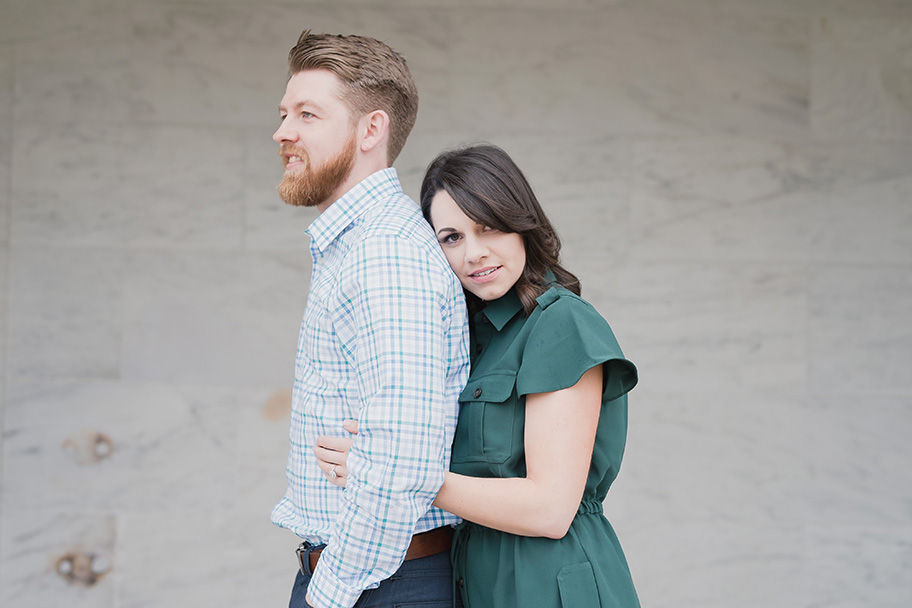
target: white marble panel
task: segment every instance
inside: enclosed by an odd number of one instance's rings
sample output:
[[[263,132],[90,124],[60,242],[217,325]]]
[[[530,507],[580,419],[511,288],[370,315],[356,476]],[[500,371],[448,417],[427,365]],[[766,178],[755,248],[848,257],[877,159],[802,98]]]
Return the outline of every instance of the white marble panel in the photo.
[[[815,134],[827,139],[912,140],[912,22],[912,18],[875,19],[823,18],[815,22],[813,30],[813,68],[811,106],[812,118]]]
[[[905,608],[912,604],[912,587],[909,576],[912,566],[912,526],[848,526],[841,525],[832,527],[814,526],[808,534],[808,547],[810,558],[808,571],[814,607],[829,608],[855,608],[861,606],[883,608]]]
[[[637,259],[712,259],[745,260],[889,262],[899,259],[912,259],[912,211],[907,203],[912,166],[908,161],[912,151],[908,145],[861,144],[820,146],[772,143],[735,139],[639,142],[635,145],[632,181],[633,217],[632,255]]]
[[[825,16],[905,16],[912,15],[912,5],[906,0],[865,0],[861,3],[857,0],[681,0],[624,0],[628,3],[635,3],[642,7],[647,7],[651,10],[660,10],[672,7],[680,9],[685,6],[688,10],[698,10],[727,14],[803,17],[811,18]]]
[[[629,264],[618,269],[604,312],[612,325],[626,354],[638,365],[644,382],[667,391],[689,390],[742,392],[755,390],[804,391],[807,386],[807,277],[803,269],[785,265],[772,265],[683,262],[679,263]]]
[[[284,203],[277,194],[276,187],[281,180],[283,171],[278,153],[278,146],[271,138],[271,130],[264,128],[250,128],[246,134],[246,160],[244,244],[245,250],[268,251],[297,251],[308,257],[310,240],[304,232],[319,214],[315,208],[295,208]]]
[[[18,128],[14,152],[13,240],[18,244],[176,248],[236,248],[241,246],[244,178],[244,138],[240,129],[92,126],[82,125],[67,127],[40,125]],[[49,179],[49,167],[53,167],[53,179]]]
[[[585,9],[597,9],[619,5],[632,0],[460,0],[457,7],[492,8],[510,8],[519,10],[530,8],[546,8],[570,10]],[[403,7],[426,8],[430,7],[450,9],[457,5],[453,0],[396,0],[387,4],[394,4],[396,8]],[[370,6],[378,6],[377,0],[350,0],[350,4]]]
[[[86,511],[158,511],[190,509],[213,510],[234,502],[237,496],[238,398],[231,390],[208,387],[178,387],[158,385],[95,383],[91,384],[12,384],[7,391],[4,450],[6,507],[21,512],[45,508]]]
[[[4,421],[5,403],[5,389],[8,376],[7,369],[7,343],[9,318],[8,311],[8,299],[9,289],[8,272],[9,250],[5,245],[0,245],[0,420]],[[3,426],[0,422],[0,472],[3,472],[4,458],[2,454],[3,440]],[[2,481],[4,476],[0,473],[0,504],[3,504],[4,487]]]
[[[8,370],[10,379],[116,378],[119,374],[123,318],[123,287],[125,260],[120,253],[109,251],[19,247],[12,250],[9,263]]]
[[[13,6],[12,2],[4,2],[0,4],[0,45],[4,45],[8,42],[12,40],[14,31],[17,24],[13,17]]]
[[[912,526],[912,484],[899,481],[909,479],[908,467],[912,454],[909,438],[912,434],[912,396],[879,395],[867,392],[852,394],[838,392],[811,395],[809,411],[812,423],[807,430],[807,451],[814,471],[808,491],[815,524],[882,526]]]
[[[812,391],[825,394],[850,392],[863,395],[880,393],[907,392],[912,388],[908,365],[912,358],[912,266],[829,266],[816,269],[811,276],[809,290],[808,353],[810,387]]]
[[[74,120],[86,120],[94,122],[125,121],[132,116],[128,103],[130,87],[128,44],[132,35],[127,4],[113,0],[42,1],[38,10],[35,2],[12,0],[10,15],[13,22],[8,36],[16,42],[16,90],[14,112],[17,124],[28,122],[54,123],[58,124]]]
[[[750,524],[722,522],[702,522],[683,525],[659,520],[651,527],[625,533],[624,529],[618,531],[627,556],[642,605],[657,608],[697,607],[704,608],[756,608],[817,606],[808,602],[804,553],[804,535],[801,528],[776,524]]]
[[[806,235],[808,207],[805,190],[810,179],[809,168],[796,159],[788,146],[745,140],[684,140],[680,141],[641,141],[634,146],[632,198],[634,235],[631,239],[631,253],[637,259],[672,260],[677,259],[700,260],[726,259],[755,260],[800,260],[806,257]]]
[[[880,179],[854,184],[835,190],[824,190],[813,193],[809,229],[811,259],[825,263],[871,263],[883,265],[901,264],[908,265],[912,260],[912,163],[912,147],[896,149],[897,159],[907,162],[908,172],[904,177]],[[879,167],[886,168],[888,164],[884,163]]]
[[[652,375],[650,368],[640,366],[641,383],[629,396],[630,405],[628,446],[618,485],[612,488],[607,502],[620,505],[624,523],[639,528],[648,528],[657,522],[672,523],[712,522],[746,526],[761,525],[800,525],[810,517],[807,487],[812,478],[811,453],[807,441],[813,430],[803,398],[789,392],[701,392],[695,391],[663,392],[666,387]]]
[[[3,512],[0,522],[0,561],[0,604],[6,608],[56,608],[63,606],[78,608],[113,608],[118,605],[115,598],[118,586],[117,570],[121,564],[117,549],[118,535],[116,517],[105,513],[90,514],[74,512],[16,511],[8,509]]]
[[[293,382],[295,350],[310,277],[310,253],[264,254],[216,253],[149,253],[137,257],[125,287],[125,333],[122,369],[124,378],[134,381],[225,385],[232,386],[289,386]]]
[[[439,20],[441,12],[383,7],[363,7],[356,11],[336,3],[311,4],[223,3],[156,3],[143,5],[137,12],[137,33],[133,54],[134,69],[140,77],[134,94],[144,119],[156,122],[193,121],[224,124],[276,126],[276,107],[284,91],[287,69],[287,54],[304,28],[319,32],[368,35],[384,41],[405,56],[418,83],[422,98],[422,119],[434,115],[440,93],[435,94],[434,82],[446,68],[448,58],[438,42],[441,32],[446,30]]]
[[[621,133],[652,134],[711,133],[750,134],[796,139],[809,135],[808,96],[809,92],[807,21],[756,17],[728,17],[710,12],[671,8],[651,11],[632,6],[591,14],[586,12],[485,10],[460,12],[454,29],[460,36],[454,48],[453,117],[458,128],[481,128],[488,131],[567,132],[606,135]]]
[[[292,533],[275,527],[269,521],[269,514],[235,515],[224,511],[202,512],[195,511],[126,516],[121,535],[121,548],[124,558],[119,608],[144,608],[150,606],[215,606],[227,608],[249,608],[255,606],[287,606],[296,571],[294,549],[300,541]]]
[[[11,146],[13,129],[12,110],[13,73],[12,64],[12,45],[0,43],[0,246],[7,244],[9,240],[10,206],[11,183],[10,178],[11,156]],[[2,13],[0,13],[0,20],[2,20]]]

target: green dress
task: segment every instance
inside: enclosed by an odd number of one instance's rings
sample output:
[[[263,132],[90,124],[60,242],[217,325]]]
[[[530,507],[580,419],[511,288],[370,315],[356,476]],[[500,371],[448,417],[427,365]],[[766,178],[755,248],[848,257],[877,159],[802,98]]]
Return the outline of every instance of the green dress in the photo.
[[[566,289],[554,286],[537,299],[538,305],[527,319],[518,298],[512,290],[475,315],[472,336],[472,373],[460,397],[461,409],[452,452],[451,471],[474,477],[522,477],[526,475],[524,452],[525,395],[559,390],[575,385],[586,370],[604,363],[604,391],[591,465],[581,504],[566,536],[559,540],[512,535],[468,522],[458,525],[452,554],[455,580],[466,608],[559,608],[635,608],[640,605],[621,546],[602,510],[602,502],[617,475],[625,447],[627,420],[627,393],[638,382],[635,366],[625,359],[608,324],[591,305]]]

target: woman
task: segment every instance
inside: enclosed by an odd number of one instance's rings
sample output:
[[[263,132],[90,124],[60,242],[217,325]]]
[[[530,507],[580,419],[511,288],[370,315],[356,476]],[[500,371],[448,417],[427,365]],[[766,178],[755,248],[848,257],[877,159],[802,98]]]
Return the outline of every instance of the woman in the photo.
[[[522,173],[505,152],[493,146],[476,146],[444,153],[432,162],[421,185],[421,206],[453,270],[465,288],[470,314],[472,372],[460,399],[461,409],[453,447],[451,469],[433,504],[465,519],[456,530],[452,555],[455,576],[465,608],[544,607],[639,607],[639,603],[622,549],[601,508],[621,463],[626,437],[627,413],[626,393],[637,383],[636,368],[624,357],[606,321],[579,296],[579,280],[559,264],[560,241]],[[316,452],[331,481],[344,486],[347,439],[321,438]]]

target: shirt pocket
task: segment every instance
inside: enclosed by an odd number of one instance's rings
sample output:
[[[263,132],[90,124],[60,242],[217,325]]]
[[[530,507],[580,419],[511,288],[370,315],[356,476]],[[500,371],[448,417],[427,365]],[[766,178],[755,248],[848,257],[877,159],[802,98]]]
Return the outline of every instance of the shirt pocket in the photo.
[[[496,464],[502,464],[509,458],[513,451],[514,420],[519,403],[515,395],[516,374],[512,372],[497,372],[477,378],[470,378],[460,397],[460,411],[452,453],[452,461],[456,463],[471,462],[482,462]]]

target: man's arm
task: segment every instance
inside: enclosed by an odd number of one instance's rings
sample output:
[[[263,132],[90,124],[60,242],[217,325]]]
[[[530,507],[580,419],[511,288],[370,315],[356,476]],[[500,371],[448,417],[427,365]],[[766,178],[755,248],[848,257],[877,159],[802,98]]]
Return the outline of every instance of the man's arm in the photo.
[[[336,329],[348,352],[357,377],[360,433],[349,457],[347,486],[342,495],[332,540],[322,554],[307,595],[316,608],[352,606],[364,589],[392,575],[401,564],[418,520],[427,512],[445,477],[447,451],[458,413],[455,398],[447,395],[446,380],[448,365],[447,336],[450,320],[445,316],[443,303],[449,279],[423,252],[408,241],[391,235],[367,239],[348,255],[342,271],[340,298],[345,304],[346,312]]]

